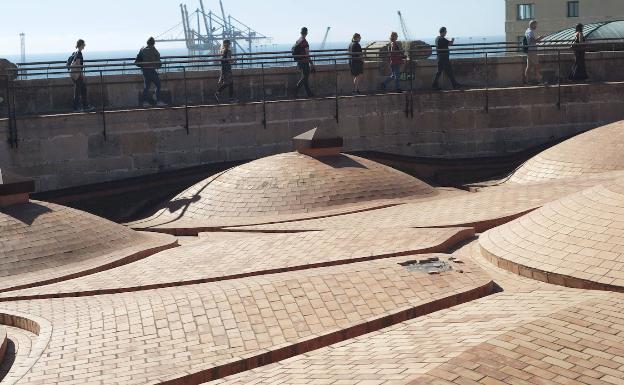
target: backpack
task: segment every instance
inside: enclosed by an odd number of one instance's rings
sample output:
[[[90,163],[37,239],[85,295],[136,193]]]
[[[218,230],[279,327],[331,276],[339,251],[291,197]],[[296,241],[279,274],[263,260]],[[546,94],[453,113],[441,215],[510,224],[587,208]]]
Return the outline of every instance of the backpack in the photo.
[[[67,59],[66,66],[70,72],[70,76],[72,80],[76,80],[80,78],[82,75],[82,65],[78,62],[77,52],[75,52]]]
[[[305,51],[302,45],[298,43],[297,43],[292,47],[291,52],[294,62],[298,62],[302,60],[301,55],[305,55]]]
[[[526,35],[523,37],[522,46],[522,50],[524,53],[528,53],[529,49],[529,43],[527,38]]]

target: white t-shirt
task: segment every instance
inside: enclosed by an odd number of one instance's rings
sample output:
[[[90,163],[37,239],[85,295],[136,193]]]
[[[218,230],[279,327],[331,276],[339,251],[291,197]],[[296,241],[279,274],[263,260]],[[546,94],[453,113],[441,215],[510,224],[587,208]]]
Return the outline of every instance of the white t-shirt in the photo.
[[[536,51],[537,49],[537,37],[534,30],[530,28],[528,28],[525,33],[526,38],[528,42],[528,50],[531,51]]]

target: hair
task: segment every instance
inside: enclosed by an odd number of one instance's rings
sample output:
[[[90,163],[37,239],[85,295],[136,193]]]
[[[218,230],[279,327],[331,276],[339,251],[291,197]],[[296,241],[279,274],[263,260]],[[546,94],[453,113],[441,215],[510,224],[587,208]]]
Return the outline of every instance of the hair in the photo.
[[[80,48],[78,47],[85,45],[85,41],[82,39],[78,39],[80,40],[77,40],[76,44],[76,48]]]
[[[354,41],[358,38],[361,38],[361,35],[359,33],[355,33],[352,38],[352,41]]]
[[[533,25],[537,25],[537,21],[535,20],[531,20],[529,23],[529,27],[530,29]]]
[[[578,32],[583,33],[584,25],[582,23],[578,23],[575,28],[575,31]]]
[[[391,32],[390,37],[390,41],[395,35],[398,39],[398,33],[396,32]]]
[[[154,46],[155,44],[155,39],[152,37],[150,37],[147,41],[147,45],[150,46]]]
[[[447,28],[446,27],[442,27],[439,29],[439,33],[441,34],[447,32]]]
[[[308,33],[308,28],[306,27],[302,27],[301,30],[301,34],[303,35],[307,35]]]

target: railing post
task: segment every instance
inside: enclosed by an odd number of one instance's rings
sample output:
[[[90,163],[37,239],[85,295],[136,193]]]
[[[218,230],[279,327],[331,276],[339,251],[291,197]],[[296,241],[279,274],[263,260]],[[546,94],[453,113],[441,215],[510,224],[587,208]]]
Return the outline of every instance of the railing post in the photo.
[[[10,77],[8,72],[2,76],[6,76],[6,93],[5,97],[6,107],[6,112],[9,126],[8,129],[8,141],[11,148],[14,148],[13,137],[13,123],[11,117],[11,105],[10,107],[11,99],[11,95],[9,85],[9,81]]]
[[[185,105],[184,103],[185,117],[185,128],[188,136],[189,132],[189,122],[188,101],[188,97],[187,80],[186,67],[183,67],[183,73],[184,93],[184,97]]]
[[[485,112],[489,114],[489,67],[488,54],[486,51],[485,56],[485,107]]]
[[[18,131],[16,115],[16,92],[15,81],[8,76],[7,83],[7,89],[11,89],[9,101],[8,99],[7,102],[9,105],[9,110],[10,114],[9,116],[10,126],[12,129],[12,135],[11,133],[12,141],[12,148],[18,148]],[[15,77],[16,80],[19,73],[17,71]]]
[[[103,81],[104,83],[103,72],[101,71],[99,72],[100,76],[100,93],[101,103],[100,108],[101,106],[101,112],[103,128],[103,135],[105,141],[107,138],[107,127],[106,123],[105,106],[105,101],[104,86]]]
[[[334,57],[334,62],[335,92],[335,119],[338,124],[339,122],[339,98],[338,92],[339,94],[338,88],[339,90],[338,83],[338,74],[337,65],[337,61]]]
[[[411,60],[410,63],[410,73],[411,77],[410,82],[410,112],[411,118],[414,118],[414,98],[413,93],[414,89],[415,71],[416,65],[415,60]]]
[[[265,80],[264,63],[261,63],[261,78],[262,94],[263,116],[262,123],[265,130],[267,127],[267,122],[266,103],[266,99]]]
[[[558,69],[557,73],[558,81],[558,92],[557,107],[560,111],[561,107],[561,56],[560,54],[561,52],[559,48],[557,51],[557,57]]]

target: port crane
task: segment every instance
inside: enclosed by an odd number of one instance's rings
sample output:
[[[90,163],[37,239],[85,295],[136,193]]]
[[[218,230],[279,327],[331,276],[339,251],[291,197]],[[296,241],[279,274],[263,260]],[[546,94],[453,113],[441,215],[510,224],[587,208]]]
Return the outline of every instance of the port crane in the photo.
[[[411,41],[413,40],[410,33],[404,18],[400,10],[398,11],[397,11],[399,18],[400,25],[403,35],[404,40],[407,41]]]
[[[218,54],[222,41],[227,39],[231,41],[233,53],[242,52],[251,52],[253,44],[272,40],[270,38],[256,31],[231,15],[227,15],[222,0],[219,0],[219,13],[206,9],[203,0],[199,0],[199,7],[189,13],[187,4],[180,4],[181,22],[156,37],[156,41],[164,43],[184,42],[188,50],[190,56],[206,54]]]
[[[320,50],[324,50],[327,42],[329,31],[330,33],[331,27],[327,27],[325,34],[320,47]]]

